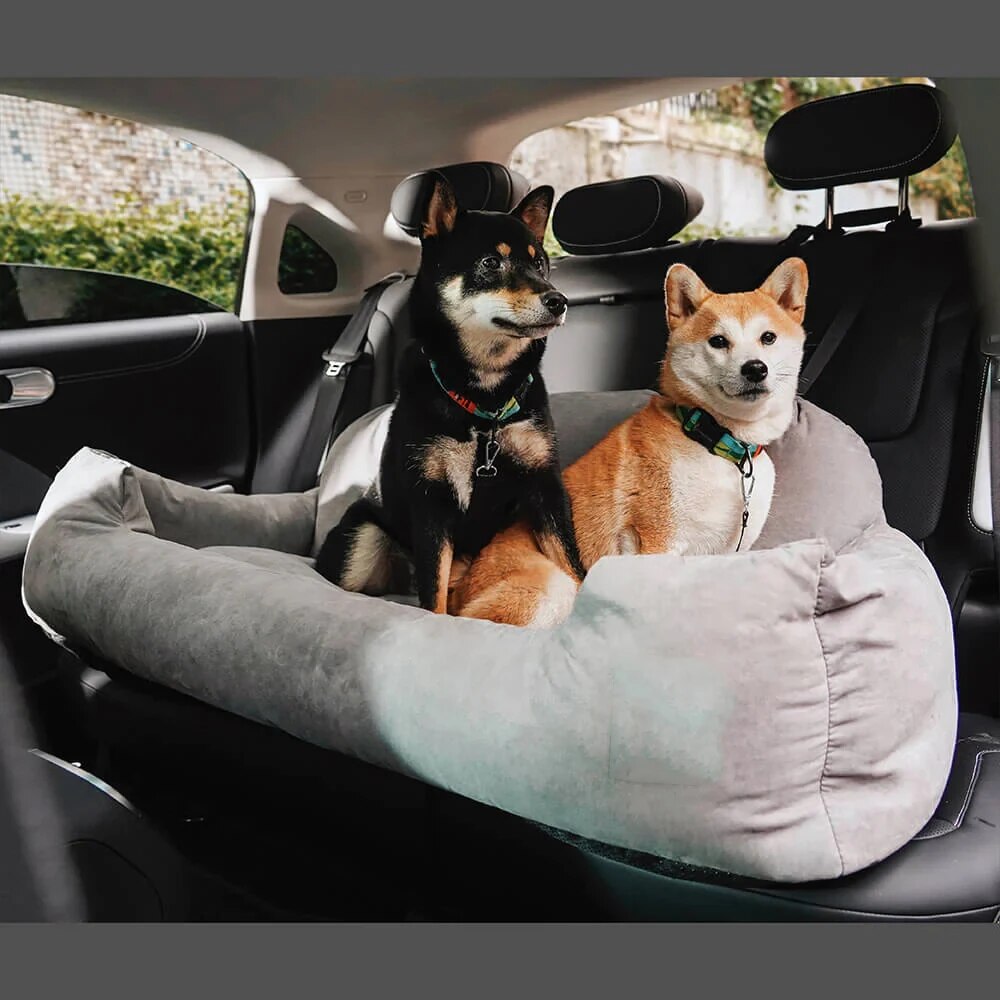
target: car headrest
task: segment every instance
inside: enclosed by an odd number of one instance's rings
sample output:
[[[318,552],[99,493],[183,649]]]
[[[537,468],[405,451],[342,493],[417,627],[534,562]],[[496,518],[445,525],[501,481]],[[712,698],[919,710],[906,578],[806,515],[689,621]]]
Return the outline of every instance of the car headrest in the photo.
[[[412,174],[399,183],[391,198],[390,211],[396,224],[409,236],[419,236],[436,177],[442,174],[452,186],[459,208],[467,211],[478,210],[505,212],[511,211],[528,192],[530,186],[528,180],[520,174],[496,163],[482,161],[448,165]]]
[[[777,184],[788,190],[816,190],[857,183],[908,177],[933,165],[949,150],[957,135],[956,120],[949,101],[939,89],[923,84],[902,84],[839,95],[806,103],[782,115],[770,129],[765,144],[764,159]]]
[[[585,185],[567,191],[556,204],[553,216],[553,232],[562,247],[572,255],[592,255],[622,252],[663,246],[699,214],[703,206],[703,197],[696,189],[673,178],[654,175],[648,175]]]

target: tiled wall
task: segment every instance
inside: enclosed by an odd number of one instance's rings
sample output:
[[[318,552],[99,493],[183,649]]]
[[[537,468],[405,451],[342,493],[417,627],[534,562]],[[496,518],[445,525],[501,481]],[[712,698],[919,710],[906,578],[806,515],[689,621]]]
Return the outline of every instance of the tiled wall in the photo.
[[[120,195],[133,195],[141,206],[176,203],[184,209],[195,210],[227,201],[236,187],[242,200],[246,198],[247,183],[235,167],[213,154],[151,127],[85,111],[0,94],[0,200],[15,195],[101,212],[120,210]]]

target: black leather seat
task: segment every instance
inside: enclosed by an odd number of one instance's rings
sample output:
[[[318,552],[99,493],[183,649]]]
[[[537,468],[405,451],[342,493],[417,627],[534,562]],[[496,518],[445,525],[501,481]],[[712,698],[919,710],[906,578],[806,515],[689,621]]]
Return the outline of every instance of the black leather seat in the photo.
[[[839,348],[809,391],[810,398],[854,426],[870,445],[883,477],[889,521],[924,546],[952,603],[958,639],[961,724],[951,781],[934,818],[916,839],[879,865],[837,881],[796,886],[767,884],[701,870],[574,837],[337,756],[130,678],[101,686],[93,696],[98,731],[132,797],[141,800],[159,782],[182,796],[211,788],[221,809],[243,810],[249,824],[284,810],[279,827],[289,843],[354,828],[345,849],[387,871],[435,916],[475,919],[994,919],[1000,911],[1000,687],[997,683],[996,582],[990,536],[973,522],[969,508],[987,369],[978,347],[978,305],[969,265],[971,222],[911,225],[906,213],[888,231],[820,232],[806,243],[731,239],[608,253],[608,221],[588,198],[556,212],[555,224],[574,223],[572,244],[582,253],[560,262],[554,280],[571,299],[570,319],[547,353],[545,372],[551,389],[632,389],[651,385],[664,347],[663,274],[674,260],[689,263],[719,292],[745,288],[762,280],[778,260],[795,252],[808,260],[811,278],[807,324],[812,350],[860,285],[865,294]],[[936,92],[921,88],[842,100],[832,121],[822,101],[795,112],[795,122],[777,126],[767,154],[786,182],[799,188],[898,177],[898,162],[921,170],[943,154],[954,135],[947,105]],[[324,795],[302,775],[321,775]]]
[[[184,814],[165,819],[170,830],[205,863],[235,865],[222,874],[273,900],[275,871],[285,873],[277,903],[322,915],[352,899],[354,916],[398,920],[410,905],[438,919],[543,920],[995,920],[1000,914],[1000,719],[963,713],[951,777],[935,816],[915,839],[883,863],[839,880],[796,885],[771,884],[686,865],[576,837],[312,745],[135,678],[105,684],[102,676],[93,695],[95,721],[102,731],[109,756],[103,764],[126,794],[163,821],[164,801],[181,803]],[[198,840],[217,842],[200,856]],[[160,741],[170,732],[169,749]]]
[[[840,879],[788,886],[735,877],[605,845],[527,822],[457,797],[434,793],[435,885],[456,909],[441,908],[445,917],[463,915],[466,919],[757,921],[1000,921],[1000,721],[967,713],[962,718],[951,779],[934,818],[917,837],[885,862]]]

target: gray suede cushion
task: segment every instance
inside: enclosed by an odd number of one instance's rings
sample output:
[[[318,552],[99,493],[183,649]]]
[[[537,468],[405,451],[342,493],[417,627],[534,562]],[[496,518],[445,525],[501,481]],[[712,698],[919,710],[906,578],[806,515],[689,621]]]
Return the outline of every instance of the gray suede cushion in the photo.
[[[70,648],[89,648],[142,676],[301,737],[584,837],[764,879],[800,881],[845,875],[886,857],[920,830],[938,803],[950,765],[956,721],[951,614],[932,568],[917,546],[884,523],[878,500],[879,483],[867,451],[844,425],[806,405],[788,439],[773,451],[779,479],[766,548],[725,556],[630,556],[601,559],[585,580],[571,618],[557,629],[536,631],[432,614],[334,588],[311,571],[307,554],[315,538],[316,496],[247,498],[190,491],[100,453],[83,449],[57,476],[42,506],[26,557],[23,598],[31,616]]]

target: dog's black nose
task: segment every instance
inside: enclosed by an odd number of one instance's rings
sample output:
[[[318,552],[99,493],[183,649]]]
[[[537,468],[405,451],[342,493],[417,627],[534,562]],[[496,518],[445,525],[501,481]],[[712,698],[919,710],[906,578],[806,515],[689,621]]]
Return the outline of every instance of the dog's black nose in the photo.
[[[760,383],[767,377],[768,371],[767,365],[759,360],[753,360],[745,362],[741,369],[741,374],[749,381],[753,383]]]
[[[568,304],[568,300],[565,295],[556,291],[551,291],[541,295],[541,300],[550,313],[555,317],[562,315],[567,310]]]

